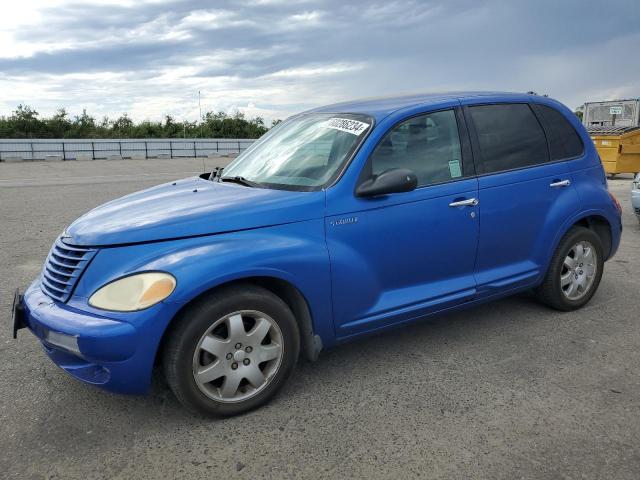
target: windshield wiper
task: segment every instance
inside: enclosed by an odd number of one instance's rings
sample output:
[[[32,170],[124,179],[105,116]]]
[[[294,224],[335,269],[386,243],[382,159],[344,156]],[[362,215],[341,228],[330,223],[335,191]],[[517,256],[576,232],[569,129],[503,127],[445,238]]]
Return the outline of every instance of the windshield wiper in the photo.
[[[249,180],[242,176],[229,176],[225,177],[220,177],[220,181],[225,182],[231,182],[254,188],[261,187],[261,184]]]
[[[224,169],[224,167],[215,167],[213,171],[211,173],[209,177],[210,182],[211,181],[213,181],[217,178],[219,179],[221,176]]]

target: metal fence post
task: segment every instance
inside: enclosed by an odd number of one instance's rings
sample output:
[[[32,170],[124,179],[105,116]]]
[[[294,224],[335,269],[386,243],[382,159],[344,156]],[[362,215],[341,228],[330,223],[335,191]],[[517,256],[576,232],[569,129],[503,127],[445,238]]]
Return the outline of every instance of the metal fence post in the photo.
[[[96,159],[95,152],[95,146],[93,140],[91,143],[92,159],[94,160]]]
[[[238,153],[240,153],[240,141],[237,142],[238,149]]]
[[[122,141],[118,141],[119,147],[119,154],[122,159]]]
[[[170,154],[170,158],[173,158],[173,149],[172,142],[173,141],[169,140]]]
[[[61,142],[62,144],[63,160],[66,160],[66,155],[65,142],[63,141]]]
[[[196,146],[196,142],[194,139],[193,146],[194,154],[194,158],[197,158]]]
[[[145,158],[146,159],[148,159],[148,147],[146,139],[144,142]]]
[[[35,159],[34,158],[34,149],[33,142],[30,142],[30,148],[31,156],[31,160]]]

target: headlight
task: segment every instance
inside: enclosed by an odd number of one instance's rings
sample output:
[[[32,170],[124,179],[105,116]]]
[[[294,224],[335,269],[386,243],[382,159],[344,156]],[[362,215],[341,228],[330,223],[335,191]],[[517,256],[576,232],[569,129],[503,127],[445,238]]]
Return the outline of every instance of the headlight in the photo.
[[[96,308],[115,311],[136,311],[145,309],[167,298],[175,290],[176,280],[171,274],[157,272],[148,272],[124,277],[100,288],[90,297],[89,304]]]

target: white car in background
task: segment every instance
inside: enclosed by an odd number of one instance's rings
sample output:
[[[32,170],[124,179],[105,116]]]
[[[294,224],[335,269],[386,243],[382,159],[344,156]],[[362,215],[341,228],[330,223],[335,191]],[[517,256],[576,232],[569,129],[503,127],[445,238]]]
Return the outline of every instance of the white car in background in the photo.
[[[631,197],[631,201],[634,212],[640,222],[640,173],[637,173],[632,184]]]

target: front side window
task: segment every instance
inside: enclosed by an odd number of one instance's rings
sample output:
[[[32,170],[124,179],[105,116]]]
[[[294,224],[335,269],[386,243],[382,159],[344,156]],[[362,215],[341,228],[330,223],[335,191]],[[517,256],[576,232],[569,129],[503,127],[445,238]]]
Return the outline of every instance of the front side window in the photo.
[[[295,117],[277,126],[255,143],[224,169],[222,181],[239,177],[255,184],[273,187],[311,189],[322,187],[335,177],[370,129],[373,121],[368,116],[352,114],[308,114]]]
[[[414,172],[418,180],[418,186],[422,186],[450,181],[462,177],[462,158],[460,142],[455,114],[453,110],[447,110],[414,117],[395,126],[386,134],[376,148],[371,157],[371,175],[377,175],[392,168],[405,168]]]
[[[549,157],[546,138],[542,129],[528,104],[497,104],[489,105],[471,106],[469,110],[476,130],[481,157],[479,164],[479,170],[483,173],[490,173],[521,168],[545,163],[549,161]]]
[[[577,132],[565,117],[560,112],[553,108],[545,105],[537,104],[533,104],[532,107],[543,126],[548,140],[551,160],[558,160],[572,158],[579,156],[583,153],[584,148],[581,140]]]

